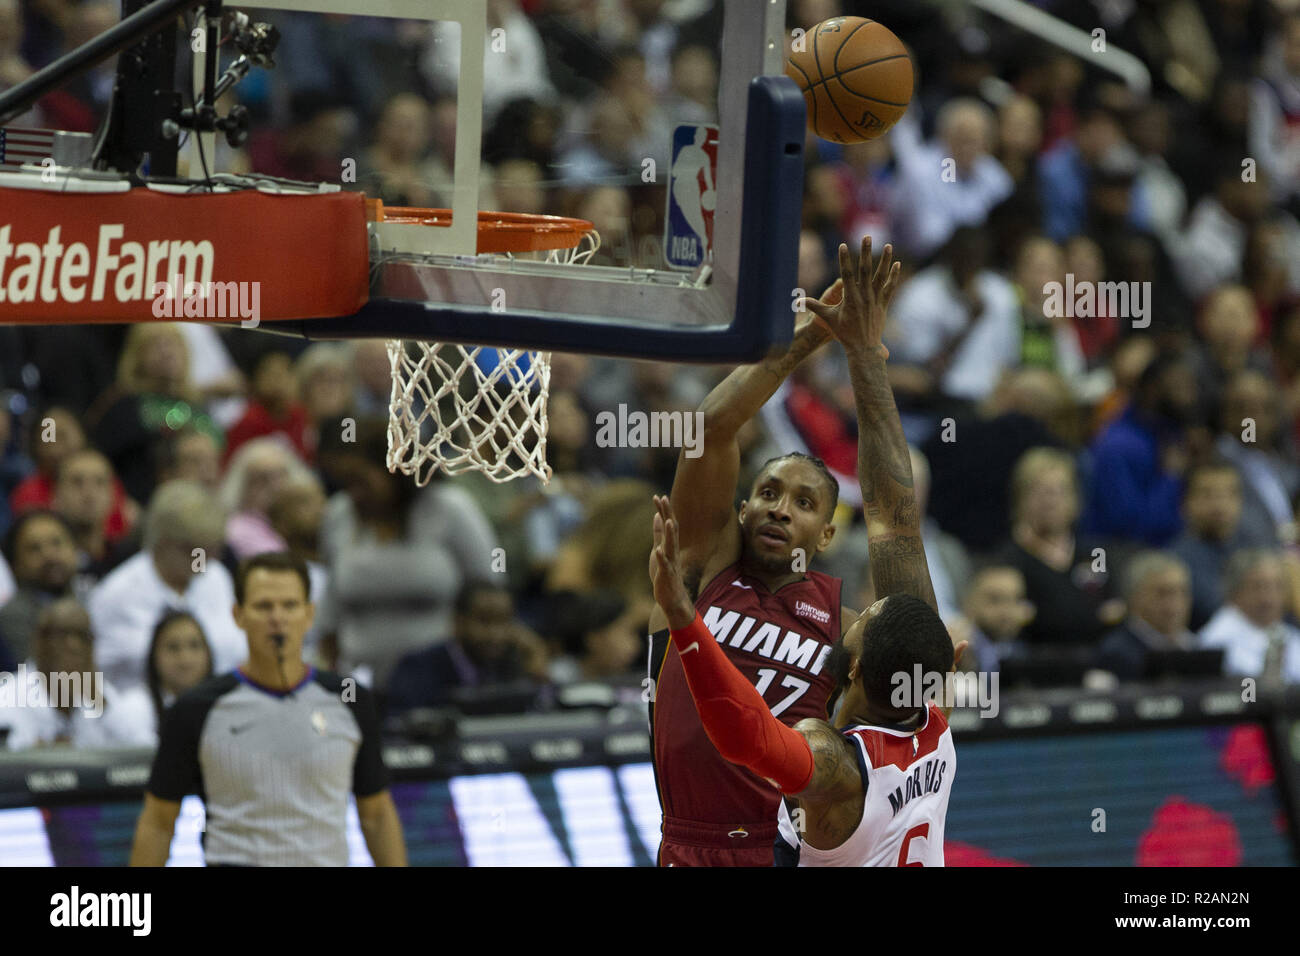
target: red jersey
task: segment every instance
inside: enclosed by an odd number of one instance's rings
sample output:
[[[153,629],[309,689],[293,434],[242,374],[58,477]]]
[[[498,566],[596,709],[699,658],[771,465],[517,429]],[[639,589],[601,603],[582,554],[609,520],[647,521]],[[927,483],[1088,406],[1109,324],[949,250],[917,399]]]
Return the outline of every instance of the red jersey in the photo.
[[[805,718],[827,719],[827,704],[835,683],[825,667],[831,647],[841,638],[840,579],[815,572],[770,594],[761,582],[741,572],[738,564],[726,568],[704,587],[694,606],[731,661],[755,686],[776,717],[789,726]],[[650,676],[655,682],[650,714],[653,759],[664,819],[664,842],[748,851],[772,847],[777,830],[780,791],[748,769],[720,757],[701,724],[676,648],[663,630],[651,638]]]

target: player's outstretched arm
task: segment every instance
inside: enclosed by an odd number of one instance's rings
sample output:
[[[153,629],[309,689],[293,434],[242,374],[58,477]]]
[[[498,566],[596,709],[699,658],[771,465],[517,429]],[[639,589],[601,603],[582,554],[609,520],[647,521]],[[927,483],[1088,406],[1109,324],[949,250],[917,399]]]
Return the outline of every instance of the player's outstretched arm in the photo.
[[[741,428],[759,412],[797,365],[831,339],[828,332],[806,312],[797,323],[792,343],[784,354],[755,364],[737,367],[709,393],[699,407],[704,431],[702,452],[696,457],[688,457],[685,448],[679,457],[671,498],[679,523],[681,539],[680,550],[687,573],[697,575],[722,543],[722,534],[735,532],[734,496],[740,469],[740,448],[736,437]],[[841,292],[838,282],[825,292],[821,301],[838,302]]]
[[[825,795],[843,784],[844,753],[814,727],[797,733],[777,720],[753,686],[729,660],[699,616],[684,581],[680,558],[678,525],[668,498],[655,496],[657,511],[654,520],[654,545],[650,560],[650,571],[656,600],[667,618],[702,725],[719,753],[731,762],[743,765],[776,785],[784,794]],[[804,720],[800,725],[820,722]]]
[[[870,236],[864,238],[859,259],[855,262],[846,244],[838,250],[845,292],[840,303],[810,300],[806,307],[824,321],[846,350],[859,427],[858,472],[869,540],[871,574],[878,598],[897,593],[910,593],[937,609],[922,540],[908,449],[886,370],[888,352],[881,340],[887,309],[897,287],[900,264],[894,261],[892,246],[888,245],[873,272]]]

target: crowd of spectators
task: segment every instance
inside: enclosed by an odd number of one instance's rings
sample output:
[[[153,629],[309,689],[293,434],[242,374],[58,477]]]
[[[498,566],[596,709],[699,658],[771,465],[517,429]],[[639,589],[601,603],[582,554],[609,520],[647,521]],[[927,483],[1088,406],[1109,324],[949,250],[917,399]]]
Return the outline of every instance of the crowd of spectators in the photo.
[[[885,21],[912,47],[919,82],[908,114],[885,138],[852,147],[808,139],[801,230],[798,286],[815,293],[830,284],[839,242],[893,241],[906,270],[886,334],[893,384],[910,442],[935,591],[954,637],[973,641],[965,666],[1038,687],[1221,673],[1300,683],[1300,553],[1295,518],[1300,482],[1300,9],[1291,0],[1164,0],[1140,4],[1047,0],[1036,5],[1144,61],[1153,89],[1140,96],[1090,61],[1062,52],[966,5],[900,0],[789,0],[791,29],[847,12]],[[593,417],[622,403],[642,411],[691,411],[726,370],[555,354],[549,403],[551,483],[437,477],[425,489],[385,469],[388,357],[383,341],[311,344],[197,323],[0,329],[0,671],[102,671],[111,718],[90,726],[67,713],[35,717],[0,708],[10,746],[148,744],[162,708],[187,687],[240,661],[244,642],[231,617],[234,562],[264,550],[290,550],[308,561],[318,615],[306,649],[314,663],[354,674],[377,690],[393,722],[429,709],[485,707],[472,693],[493,685],[520,710],[557,708],[575,685],[605,685],[611,700],[639,700],[651,599],[646,572],[653,493],[670,489],[676,450],[597,447]],[[489,30],[506,30],[510,63],[486,76],[481,207],[579,214],[600,226],[603,264],[647,264],[644,238],[662,235],[663,194],[636,189],[644,157],[665,163],[673,123],[716,121],[720,6],[701,0],[486,0]],[[358,157],[356,187],[396,204],[445,204],[454,162],[456,43],[440,26],[393,20],[278,13],[280,66],[237,87],[257,130],[244,150],[221,149],[222,168],[338,182],[343,158]],[[802,365],[742,436],[745,483],[768,455],[798,449],[821,456],[842,483],[839,530],[820,567],[845,578],[846,604],[864,606],[874,599],[855,476],[856,426],[842,353],[832,347]],[[104,0],[0,0],[0,90],[115,22],[117,4]],[[108,103],[112,73],[104,67],[40,103],[22,123],[91,131]],[[1071,294],[1120,283],[1125,297]]]

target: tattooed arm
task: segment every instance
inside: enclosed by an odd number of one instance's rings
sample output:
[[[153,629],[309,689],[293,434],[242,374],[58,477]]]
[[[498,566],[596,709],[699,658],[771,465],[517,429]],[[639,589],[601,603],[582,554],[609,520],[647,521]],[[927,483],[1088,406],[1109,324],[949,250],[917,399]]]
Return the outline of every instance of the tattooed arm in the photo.
[[[866,237],[858,263],[854,263],[846,245],[840,246],[840,262],[845,291],[840,304],[810,300],[807,308],[824,321],[846,349],[859,426],[858,473],[869,540],[871,574],[877,599],[896,593],[909,593],[937,607],[923,546],[908,449],[886,370],[887,351],[881,340],[886,311],[895,290],[900,269],[888,244],[873,274],[870,237]]]
[[[679,458],[670,500],[679,519],[682,557],[691,583],[698,586],[700,572],[712,556],[720,550],[735,550],[719,560],[724,567],[739,555],[739,538],[734,506],[741,456],[736,434],[752,419],[791,373],[806,358],[831,339],[826,329],[805,314],[797,325],[791,344],[785,353],[754,364],[737,367],[709,393],[699,407],[704,432],[702,452],[691,458],[684,448]],[[838,281],[822,296],[826,302],[838,302],[841,294]]]
[[[793,729],[803,736],[814,756],[814,774],[806,788],[797,795],[802,800],[838,800],[855,791],[860,793],[862,782],[850,741],[826,721],[814,718],[807,718],[798,722]]]
[[[878,598],[904,592],[920,598],[938,610],[924,550],[910,464],[910,455],[888,380],[884,359],[876,351],[849,351],[850,376],[855,396],[859,428],[858,471],[869,543],[871,573]]]

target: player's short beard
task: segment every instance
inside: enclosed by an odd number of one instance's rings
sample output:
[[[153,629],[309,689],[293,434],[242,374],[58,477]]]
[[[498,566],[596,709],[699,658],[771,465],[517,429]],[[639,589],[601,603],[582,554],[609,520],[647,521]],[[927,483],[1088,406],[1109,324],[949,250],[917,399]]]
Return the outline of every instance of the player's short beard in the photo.
[[[781,575],[793,572],[793,560],[790,555],[768,556],[759,553],[752,545],[751,532],[746,528],[742,535],[742,565],[748,570],[771,575]]]

